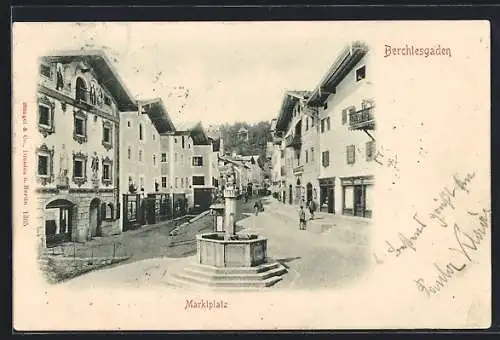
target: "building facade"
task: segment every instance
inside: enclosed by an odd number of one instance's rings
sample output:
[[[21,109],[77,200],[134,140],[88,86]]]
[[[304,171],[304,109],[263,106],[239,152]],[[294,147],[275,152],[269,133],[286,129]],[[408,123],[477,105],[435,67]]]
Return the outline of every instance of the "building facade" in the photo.
[[[68,241],[84,242],[96,236],[102,236],[120,232],[119,159],[120,112],[136,110],[137,105],[106,56],[100,51],[68,51],[40,57],[37,96],[37,112],[38,146],[36,150],[36,166],[37,196],[39,207],[37,223],[37,231],[41,246],[49,246]]]
[[[319,146],[317,119],[314,108],[309,107],[305,104],[310,95],[310,91],[287,91],[284,96],[280,111],[273,134],[273,138],[276,144],[281,143],[280,150],[281,161],[280,172],[282,183],[282,190],[281,195],[283,201],[289,204],[303,204],[318,199],[319,186],[317,179],[319,174],[318,157],[317,155]]]
[[[343,50],[324,78],[307,101],[307,105],[318,110],[320,148],[318,153],[320,162],[320,168],[318,180],[320,189],[320,210],[331,213],[371,218],[373,209],[372,193],[374,181],[375,136],[373,86],[370,75],[371,66],[370,61],[370,54],[366,46],[360,43],[355,43]]]
[[[138,101],[138,111],[121,113],[120,132],[120,176],[122,180],[120,186],[124,210],[122,217],[122,229],[139,226],[148,223],[146,213],[140,209],[147,209],[141,205],[141,200],[148,196],[153,197],[160,192],[161,180],[161,142],[160,133],[175,132],[175,128],[160,98],[150,100]],[[136,195],[140,195],[139,199]]]

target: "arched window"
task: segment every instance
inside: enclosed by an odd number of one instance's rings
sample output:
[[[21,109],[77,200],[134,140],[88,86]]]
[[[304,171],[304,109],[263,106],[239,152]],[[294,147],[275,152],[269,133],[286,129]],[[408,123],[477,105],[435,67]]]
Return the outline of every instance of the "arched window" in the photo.
[[[141,140],[142,142],[143,138],[143,128],[142,124],[139,124],[139,140]]]
[[[87,90],[85,81],[80,77],[79,76],[76,80],[76,95],[75,99],[78,101],[82,101],[86,102],[87,100]]]

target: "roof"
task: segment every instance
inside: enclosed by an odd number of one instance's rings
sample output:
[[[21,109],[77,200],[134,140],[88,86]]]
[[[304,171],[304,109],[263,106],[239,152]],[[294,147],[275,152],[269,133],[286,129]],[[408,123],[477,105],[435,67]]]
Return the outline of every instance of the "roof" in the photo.
[[[241,161],[230,158],[226,156],[218,156],[219,160],[221,160],[225,163],[230,163],[239,167],[243,167],[249,169],[249,166],[245,164]]]
[[[175,131],[175,127],[169,116],[164,104],[161,98],[156,98],[148,100],[138,100],[138,105],[142,106],[145,110],[152,122],[155,127],[159,133],[171,132]]]
[[[305,99],[309,98],[311,91],[300,90],[302,91],[286,91],[283,97],[282,103],[278,117],[276,121],[276,131],[284,131],[288,125],[292,117],[292,111],[296,103],[301,99]]]
[[[316,88],[312,93],[306,104],[313,107],[323,106],[328,97],[335,92],[336,87],[369,50],[366,44],[356,41],[345,47],[338,56]]]
[[[219,138],[215,138],[209,137],[210,142],[211,140],[212,146],[212,151],[216,152],[220,151],[220,143],[221,139]]]
[[[193,140],[193,145],[210,145],[210,140],[205,131],[203,127],[201,122],[184,122],[179,124],[178,123],[178,128],[175,132],[176,135],[189,135]]]
[[[137,105],[136,101],[126,86],[113,65],[103,50],[84,50],[76,50],[56,51],[42,57],[40,58],[52,62],[61,62],[63,63],[75,60],[81,60],[89,64],[96,71],[100,78],[99,82],[103,84],[110,92],[117,103],[119,111],[137,111]]]

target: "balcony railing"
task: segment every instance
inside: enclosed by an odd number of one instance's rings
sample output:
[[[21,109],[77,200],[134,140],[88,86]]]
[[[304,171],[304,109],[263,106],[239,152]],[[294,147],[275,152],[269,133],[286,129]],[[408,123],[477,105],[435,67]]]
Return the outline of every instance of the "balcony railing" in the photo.
[[[372,106],[359,110],[360,111],[350,113],[349,118],[349,126],[351,130],[372,130],[375,128],[374,107]]]
[[[304,169],[304,165],[299,165],[301,166],[298,166],[293,169],[293,173],[294,175],[298,174],[303,173]]]
[[[301,136],[296,134],[294,134],[287,136],[285,139],[285,146],[288,147],[296,147],[294,148],[300,147],[301,143]]]

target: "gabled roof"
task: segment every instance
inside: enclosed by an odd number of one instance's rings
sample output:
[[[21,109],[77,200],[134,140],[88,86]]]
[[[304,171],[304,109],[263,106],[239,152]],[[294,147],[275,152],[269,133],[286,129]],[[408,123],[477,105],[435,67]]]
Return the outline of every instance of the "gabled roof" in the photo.
[[[41,57],[41,59],[50,62],[59,62],[64,63],[76,60],[81,60],[89,64],[95,70],[99,77],[99,82],[105,86],[110,92],[117,103],[119,111],[137,111],[137,105],[136,101],[127,88],[110,60],[102,50],[83,50],[76,50],[56,51]]]
[[[161,98],[155,98],[148,100],[137,100],[139,106],[142,107],[151,120],[158,132],[159,133],[171,132],[175,131],[175,127],[173,123],[170,118]]]
[[[192,123],[190,122],[184,122],[177,125],[181,127],[175,132],[175,134],[182,135],[189,135],[192,139],[194,145],[210,145],[210,140],[205,131],[203,127],[201,122]]]
[[[345,47],[341,52],[329,69],[326,74],[312,93],[309,99],[307,100],[306,105],[313,107],[323,106],[325,102],[330,95],[335,93],[336,87],[369,50],[366,44],[356,41]]]
[[[308,98],[311,92],[309,91],[302,90],[300,91],[286,91],[283,97],[282,103],[279,114],[276,121],[276,131],[285,131],[286,128],[292,117],[292,112],[295,105],[299,100]]]

